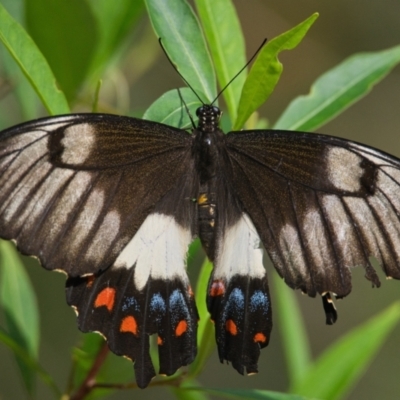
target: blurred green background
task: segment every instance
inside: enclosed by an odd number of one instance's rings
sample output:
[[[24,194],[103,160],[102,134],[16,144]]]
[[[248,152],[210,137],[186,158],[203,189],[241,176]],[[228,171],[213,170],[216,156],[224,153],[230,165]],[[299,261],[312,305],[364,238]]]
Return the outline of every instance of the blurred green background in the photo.
[[[250,57],[265,37],[272,38],[299,23],[316,11],[320,13],[320,17],[311,29],[303,42],[296,50],[283,53],[280,58],[284,65],[283,75],[274,93],[259,112],[273,123],[294,96],[307,93],[312,82],[324,72],[354,53],[384,49],[400,43],[400,2],[393,0],[374,0],[324,2],[313,0],[288,1],[236,0],[235,4],[245,34],[248,53]],[[122,49],[118,58],[107,70],[100,73],[103,83],[99,110],[134,115],[139,115],[164,92],[182,85],[180,78],[167,62],[150,27],[147,15],[143,13]],[[386,151],[400,157],[400,68],[396,69],[366,97],[319,131],[359,141]],[[68,375],[71,348],[78,343],[82,336],[77,329],[74,312],[66,305],[64,295],[64,275],[46,272],[31,259],[25,260],[37,294],[41,315],[41,361],[44,367],[53,374],[61,387],[65,387]],[[380,273],[382,284],[380,289],[371,289],[370,283],[363,278],[363,270],[355,269],[353,276],[353,291],[349,297],[337,303],[339,317],[335,326],[325,326],[325,319],[320,300],[298,295],[314,355],[320,352],[342,334],[399,298],[400,282],[386,281]],[[262,351],[258,376],[241,377],[229,366],[222,366],[214,353],[199,381],[210,387],[254,388],[283,391],[288,387],[277,318],[278,310],[275,306],[274,329],[269,347]],[[370,400],[378,398],[392,400],[400,398],[400,327],[397,327],[349,398]],[[25,397],[13,356],[4,346],[0,346],[0,399],[20,399]],[[1,128],[24,120],[12,96],[8,95],[7,82],[1,82],[0,101],[0,118]],[[168,400],[166,389],[152,388],[145,391],[118,392],[109,398],[118,399],[148,399],[160,396]],[[95,79],[76,100],[74,111],[89,111],[96,83]],[[58,10],[44,9],[46,1],[26,0],[27,4],[35,9],[38,14],[45,13],[50,16]],[[54,398],[40,383],[37,398],[42,399]],[[14,8],[19,2],[0,1],[3,5]],[[133,373],[131,363],[126,361],[127,376]],[[55,57],[62,53],[62,49],[54,49]],[[77,20],[85,22],[85,15],[78,15]],[[90,41],[90,30],[85,40]],[[44,27],[37,35],[47,31]]]

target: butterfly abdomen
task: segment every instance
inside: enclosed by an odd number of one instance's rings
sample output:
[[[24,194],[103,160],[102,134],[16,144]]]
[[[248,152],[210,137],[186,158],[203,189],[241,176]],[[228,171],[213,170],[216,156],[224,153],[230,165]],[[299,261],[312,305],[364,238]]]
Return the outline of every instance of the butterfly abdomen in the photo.
[[[214,259],[215,245],[215,224],[216,210],[215,193],[211,190],[200,192],[197,199],[198,211],[198,232],[203,246],[206,252],[208,257],[212,260]]]
[[[196,168],[199,174],[198,179],[199,184],[197,197],[196,198],[198,214],[198,235],[209,259],[213,261],[215,250],[215,238],[217,211],[216,187],[217,183],[217,171],[219,156],[218,143],[223,135],[221,131],[217,130],[213,130],[209,131],[209,126],[205,126],[204,129],[195,130],[192,150],[195,160]]]

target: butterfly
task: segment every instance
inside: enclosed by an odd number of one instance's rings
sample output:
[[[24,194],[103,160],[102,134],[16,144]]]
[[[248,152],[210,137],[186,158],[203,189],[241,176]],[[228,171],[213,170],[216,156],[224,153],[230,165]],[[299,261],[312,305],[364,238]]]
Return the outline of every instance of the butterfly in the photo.
[[[46,269],[63,271],[67,274],[66,289],[67,302],[76,310],[79,328],[84,332],[98,331],[106,338],[112,352],[133,359],[137,385],[144,389],[156,373],[149,354],[149,337],[156,333],[160,364],[159,374],[172,375],[180,367],[190,364],[195,359],[198,316],[193,293],[185,269],[188,246],[197,236],[214,267],[207,289],[207,306],[215,325],[219,360],[230,362],[239,373],[255,373],[260,352],[269,342],[272,326],[271,301],[262,257],[266,250],[279,274],[291,288],[298,289],[312,297],[321,295],[328,323],[334,323],[337,317],[332,299],[345,297],[351,290],[351,266],[363,266],[366,278],[379,288],[380,281],[369,259],[371,255],[379,261],[387,277],[400,279],[400,160],[388,154],[355,142],[320,134],[272,130],[252,130],[223,133],[219,127],[221,112],[217,106],[204,104],[197,111],[199,122],[192,132],[141,119],[102,114],[76,114],[38,119],[0,132],[0,237],[15,241],[22,254],[35,255]]]

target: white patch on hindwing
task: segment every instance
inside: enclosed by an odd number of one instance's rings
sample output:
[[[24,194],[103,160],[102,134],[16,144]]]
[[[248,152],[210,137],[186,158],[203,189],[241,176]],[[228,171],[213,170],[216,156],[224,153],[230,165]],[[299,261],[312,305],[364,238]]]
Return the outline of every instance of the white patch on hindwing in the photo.
[[[142,290],[149,279],[158,279],[169,280],[177,278],[186,283],[188,280],[185,268],[186,253],[192,238],[190,230],[185,229],[177,223],[173,217],[157,213],[153,213],[148,216],[134,236],[121,252],[113,265],[117,268],[123,267],[130,268],[135,265],[134,278],[135,285],[138,290]]]
[[[265,269],[263,265],[263,249],[261,241],[257,232],[253,224],[248,215],[243,213],[239,220],[232,226],[226,229],[220,241],[215,264],[214,279],[224,279],[228,282],[234,275],[246,275],[252,278],[262,278],[265,274]]]
[[[63,133],[63,138],[61,141],[63,148],[61,159],[64,164],[81,164],[88,159],[94,146],[96,138],[96,131],[93,125],[88,123],[81,123],[79,124],[72,125],[65,129]]]
[[[338,189],[344,191],[355,192],[361,190],[361,182],[360,180],[364,172],[361,166],[362,158],[356,154],[346,149],[339,147],[329,147],[329,148],[325,156],[326,168],[330,183]]]

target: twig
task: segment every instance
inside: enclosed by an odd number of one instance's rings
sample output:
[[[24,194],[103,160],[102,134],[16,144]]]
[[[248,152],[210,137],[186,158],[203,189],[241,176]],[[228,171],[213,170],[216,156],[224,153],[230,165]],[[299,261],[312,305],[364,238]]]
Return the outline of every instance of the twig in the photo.
[[[85,398],[96,386],[96,376],[105,360],[109,350],[106,342],[104,342],[98,353],[94,362],[85,379],[74,395],[70,396],[70,400],[80,400]]]

